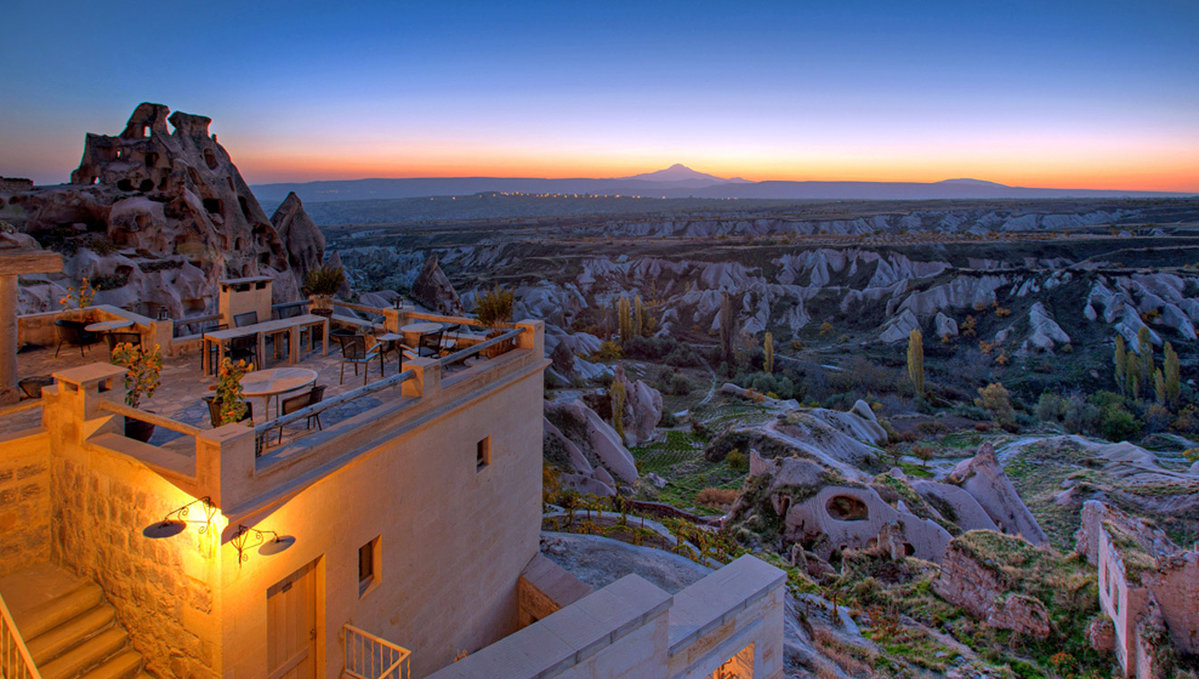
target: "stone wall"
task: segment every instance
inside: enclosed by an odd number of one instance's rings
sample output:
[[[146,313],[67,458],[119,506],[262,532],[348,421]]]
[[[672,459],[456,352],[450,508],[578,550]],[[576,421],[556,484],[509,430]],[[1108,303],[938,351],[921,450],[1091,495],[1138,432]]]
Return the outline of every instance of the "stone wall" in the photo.
[[[217,677],[220,653],[214,636],[204,640],[200,631],[215,624],[214,593],[207,580],[213,576],[215,539],[219,525],[201,534],[196,525],[173,537],[162,539],[144,538],[142,530],[193,499],[134,462],[95,450],[92,459],[108,458],[103,466],[55,456],[52,466],[54,556],[61,564],[99,583],[131,637],[132,644],[146,657],[148,668],[160,676],[187,677]],[[204,513],[193,507],[189,518],[203,517]]]
[[[49,438],[44,430],[39,429],[33,432],[25,432],[0,441],[0,528],[0,577],[50,558],[50,507]]]

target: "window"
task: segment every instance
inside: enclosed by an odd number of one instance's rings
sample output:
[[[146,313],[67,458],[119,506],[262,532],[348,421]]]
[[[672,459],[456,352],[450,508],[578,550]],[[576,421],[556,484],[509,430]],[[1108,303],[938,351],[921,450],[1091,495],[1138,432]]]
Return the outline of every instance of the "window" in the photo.
[[[358,549],[358,569],[360,597],[364,595],[371,587],[379,581],[380,569],[380,556],[379,545],[380,537],[375,538]]]
[[[489,465],[491,460],[490,441],[490,437],[488,436],[478,442],[476,448],[476,470],[480,471]]]

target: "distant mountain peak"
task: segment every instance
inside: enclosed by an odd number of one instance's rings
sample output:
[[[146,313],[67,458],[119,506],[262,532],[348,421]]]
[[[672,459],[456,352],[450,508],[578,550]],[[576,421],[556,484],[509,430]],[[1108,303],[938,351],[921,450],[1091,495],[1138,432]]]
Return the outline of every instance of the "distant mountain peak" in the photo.
[[[657,182],[669,182],[673,183],[680,182],[710,184],[727,183],[727,179],[696,171],[680,163],[676,163],[667,168],[662,170],[625,177],[621,177],[622,180],[633,180]]]
[[[935,183],[940,184],[973,185],[984,186],[1007,186],[995,182],[970,178],[955,178],[953,179],[946,179]]]

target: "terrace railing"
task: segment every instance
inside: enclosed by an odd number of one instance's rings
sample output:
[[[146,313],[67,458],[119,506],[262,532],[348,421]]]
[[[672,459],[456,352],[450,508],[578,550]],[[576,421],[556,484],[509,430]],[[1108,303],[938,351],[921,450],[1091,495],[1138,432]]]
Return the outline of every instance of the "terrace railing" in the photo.
[[[135,408],[124,404],[111,401],[102,401],[97,405],[98,409],[148,423],[192,437],[200,434],[203,430],[192,425],[176,421],[169,418]]]
[[[346,623],[344,627],[345,637],[343,676],[355,679],[407,679],[410,675],[409,661],[411,652],[406,649]]]
[[[0,596],[0,677],[7,679],[41,679],[41,676],[17,628],[10,612],[2,596]]]
[[[463,361],[471,357],[476,356],[492,347],[506,344],[514,347],[515,339],[525,331],[519,328],[515,328],[502,333],[497,336],[459,350],[440,358],[439,363],[443,368]]]

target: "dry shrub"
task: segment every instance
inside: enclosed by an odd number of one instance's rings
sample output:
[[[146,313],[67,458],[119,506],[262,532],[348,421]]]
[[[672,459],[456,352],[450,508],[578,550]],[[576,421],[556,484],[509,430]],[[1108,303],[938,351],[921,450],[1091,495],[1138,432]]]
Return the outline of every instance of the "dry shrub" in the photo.
[[[735,502],[739,495],[739,491],[732,489],[725,489],[710,487],[700,490],[696,497],[696,503],[703,505],[718,508],[726,508],[731,506]]]
[[[825,628],[815,627],[813,637],[815,644],[826,657],[848,673],[857,677],[868,677],[872,678],[878,676],[870,669],[877,655],[863,648],[856,647],[846,643]]]

